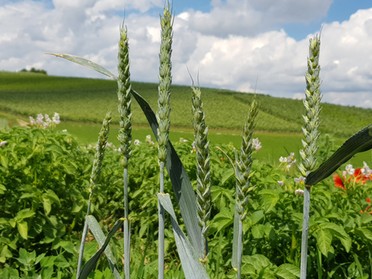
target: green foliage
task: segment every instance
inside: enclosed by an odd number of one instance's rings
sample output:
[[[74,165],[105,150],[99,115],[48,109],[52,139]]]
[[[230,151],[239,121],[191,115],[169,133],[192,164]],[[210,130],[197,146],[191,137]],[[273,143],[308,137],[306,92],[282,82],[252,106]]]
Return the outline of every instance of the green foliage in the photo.
[[[17,267],[26,275],[31,263],[21,259],[26,258],[38,267],[43,264],[41,259],[45,256],[57,256],[61,258],[70,258],[75,251],[70,245],[66,245],[73,233],[82,229],[87,193],[85,186],[88,182],[86,178],[89,171],[87,154],[69,134],[51,129],[31,128],[16,128],[0,131],[0,139],[4,144],[0,149],[0,199],[1,203],[0,218],[0,252],[1,250],[0,265],[4,267],[10,266]],[[59,265],[50,264],[51,267]]]
[[[61,131],[49,129],[15,128],[1,132],[0,140],[8,143],[0,148],[1,168],[0,196],[2,204],[1,208],[0,251],[1,278],[10,278],[12,273],[15,278],[45,274],[46,278],[56,277],[71,278],[75,272],[77,257],[76,244],[80,240],[76,230],[82,230],[85,210],[73,211],[73,201],[85,206],[91,165],[95,150],[94,146],[86,148],[79,146],[71,136]],[[296,187],[292,173],[284,171],[280,166],[254,161],[252,168],[252,183],[254,191],[249,192],[248,214],[243,226],[244,240],[244,250],[242,276],[253,278],[294,278],[298,274],[301,232],[302,198],[294,194]],[[309,238],[309,273],[314,279],[320,271],[324,277],[355,278],[371,275],[370,267],[372,240],[372,214],[362,213],[369,205],[366,200],[372,191],[372,182],[368,181],[364,184],[346,180],[348,191],[334,187],[332,179],[328,178],[313,188]],[[157,147],[151,139],[142,139],[133,146],[131,164],[129,173],[132,247],[132,277],[142,273],[145,279],[156,276],[156,263],[157,255],[155,241],[157,230],[157,188],[158,176]],[[222,151],[211,144],[211,166],[212,200],[208,272],[212,278],[234,278],[229,261],[231,254],[235,182],[233,176],[232,167]],[[108,146],[92,202],[95,216],[106,232],[122,214],[122,170],[119,161],[120,153],[115,146]],[[173,143],[192,181],[196,179],[195,152],[190,141]],[[182,276],[172,237],[166,237],[165,278],[175,278]],[[92,278],[111,278],[103,276],[110,274],[106,261],[100,261]],[[112,246],[114,256],[117,260],[123,249],[121,237],[116,236]],[[12,228],[9,223],[26,222],[28,239],[23,239],[16,225]],[[89,238],[86,246],[86,260],[97,251],[97,244]],[[225,145],[220,147],[232,157],[234,152],[231,146]],[[171,236],[170,226],[166,225],[165,236]],[[48,198],[51,202],[50,213],[48,205],[41,197]],[[166,192],[171,192],[171,184],[166,182]],[[278,184],[278,180],[283,181],[283,187]]]

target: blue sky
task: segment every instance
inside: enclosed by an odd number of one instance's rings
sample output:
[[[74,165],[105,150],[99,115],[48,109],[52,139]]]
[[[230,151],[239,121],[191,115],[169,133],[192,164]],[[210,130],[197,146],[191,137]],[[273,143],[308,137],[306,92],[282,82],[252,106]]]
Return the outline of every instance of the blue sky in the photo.
[[[372,57],[372,0],[230,0],[174,0],[173,81],[177,84],[190,85],[189,71],[194,76],[199,73],[200,85],[248,92],[256,90],[261,93],[290,98],[303,98],[308,40],[322,28],[322,41],[320,58],[323,100],[330,103],[372,108],[372,77],[371,73]],[[125,22],[129,36],[132,79],[139,81],[158,82],[158,55],[160,40],[159,16],[164,6],[164,0],[0,0],[0,70],[16,71],[25,68],[44,68],[50,75],[102,77],[95,73],[75,65],[47,56],[46,52],[68,53],[85,57],[101,64],[112,71],[116,72],[118,30],[125,12]]]

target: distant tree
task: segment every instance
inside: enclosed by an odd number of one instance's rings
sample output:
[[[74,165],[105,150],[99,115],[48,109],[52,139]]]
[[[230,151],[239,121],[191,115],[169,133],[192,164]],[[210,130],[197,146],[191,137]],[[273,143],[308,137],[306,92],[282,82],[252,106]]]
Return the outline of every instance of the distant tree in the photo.
[[[19,71],[22,72],[26,72],[37,73],[47,75],[47,71],[46,71],[42,69],[37,69],[33,67],[29,70],[28,70],[25,68]]]

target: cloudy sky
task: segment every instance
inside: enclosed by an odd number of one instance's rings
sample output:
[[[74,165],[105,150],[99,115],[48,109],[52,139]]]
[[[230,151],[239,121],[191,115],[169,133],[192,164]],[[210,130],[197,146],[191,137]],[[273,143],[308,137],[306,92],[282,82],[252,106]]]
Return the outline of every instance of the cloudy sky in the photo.
[[[367,0],[178,0],[173,0],[174,21],[173,80],[175,84],[191,85],[189,71],[195,78],[198,74],[200,86],[215,87],[243,91],[252,91],[289,98],[302,98],[305,85],[304,79],[309,38],[321,30],[321,72],[323,99],[326,102],[372,108],[372,2]],[[0,70],[14,71],[32,67],[45,69],[50,75],[102,77],[92,71],[45,54],[47,52],[69,53],[91,59],[116,73],[119,27],[124,19],[129,33],[132,80],[157,82],[158,55],[160,39],[159,16],[164,6],[164,0],[0,0]]]

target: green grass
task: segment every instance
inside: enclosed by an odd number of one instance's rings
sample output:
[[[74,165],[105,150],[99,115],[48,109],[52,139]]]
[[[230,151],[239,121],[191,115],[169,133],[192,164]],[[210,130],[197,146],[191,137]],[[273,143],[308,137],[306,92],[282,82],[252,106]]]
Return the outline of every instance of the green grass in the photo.
[[[41,112],[51,114],[58,112],[63,120],[101,122],[108,109],[113,112],[114,121],[118,121],[116,90],[116,82],[109,80],[59,77],[28,73],[18,73],[0,72],[0,110],[25,116],[34,115]],[[218,89],[202,88],[202,95],[208,124],[210,128],[235,129],[241,129],[248,106],[254,95]],[[260,111],[258,117],[257,129],[262,131],[281,132],[301,132],[303,108],[302,101],[289,99],[272,97],[267,95],[257,94]],[[372,109],[366,109],[323,104],[321,131],[327,133],[344,137],[350,136],[356,131],[369,124],[372,118]],[[191,89],[186,86],[172,86],[172,107],[171,122],[174,127],[191,127]],[[156,110],[157,104],[157,84],[133,82],[133,88],[140,93]],[[146,120],[135,103],[133,109],[134,124],[146,125]]]
[[[62,123],[60,127],[69,131],[78,137],[82,143],[92,143],[96,141],[101,122],[108,110],[112,111],[114,123],[118,122],[116,87],[116,82],[111,80],[62,77],[50,76],[32,73],[22,73],[0,72],[0,126],[17,124],[17,119],[28,121],[28,116],[34,116],[38,113],[46,113],[50,115],[57,111],[61,116]],[[276,161],[279,156],[286,155],[286,151],[297,151],[301,144],[301,132],[303,108],[302,101],[283,98],[279,98],[258,94],[259,112],[257,119],[257,135],[263,143],[263,149],[256,156]],[[202,95],[206,116],[207,123],[210,128],[210,142],[219,144],[232,142],[236,147],[240,145],[241,139],[240,135],[248,107],[254,95],[225,90],[202,88]],[[336,137],[336,144],[340,144],[348,137],[365,126],[372,123],[372,109],[366,109],[323,104],[321,119],[321,131]],[[172,108],[171,117],[171,140],[177,140],[181,137],[192,140],[191,90],[188,86],[173,86],[171,104]],[[133,101],[134,138],[144,139],[151,132],[147,127],[147,122],[137,104]],[[157,84],[133,82],[133,88],[143,96],[156,111],[157,108]],[[371,151],[362,154],[356,158],[356,162],[371,161]],[[116,134],[115,129],[111,134],[111,141],[116,141]]]

